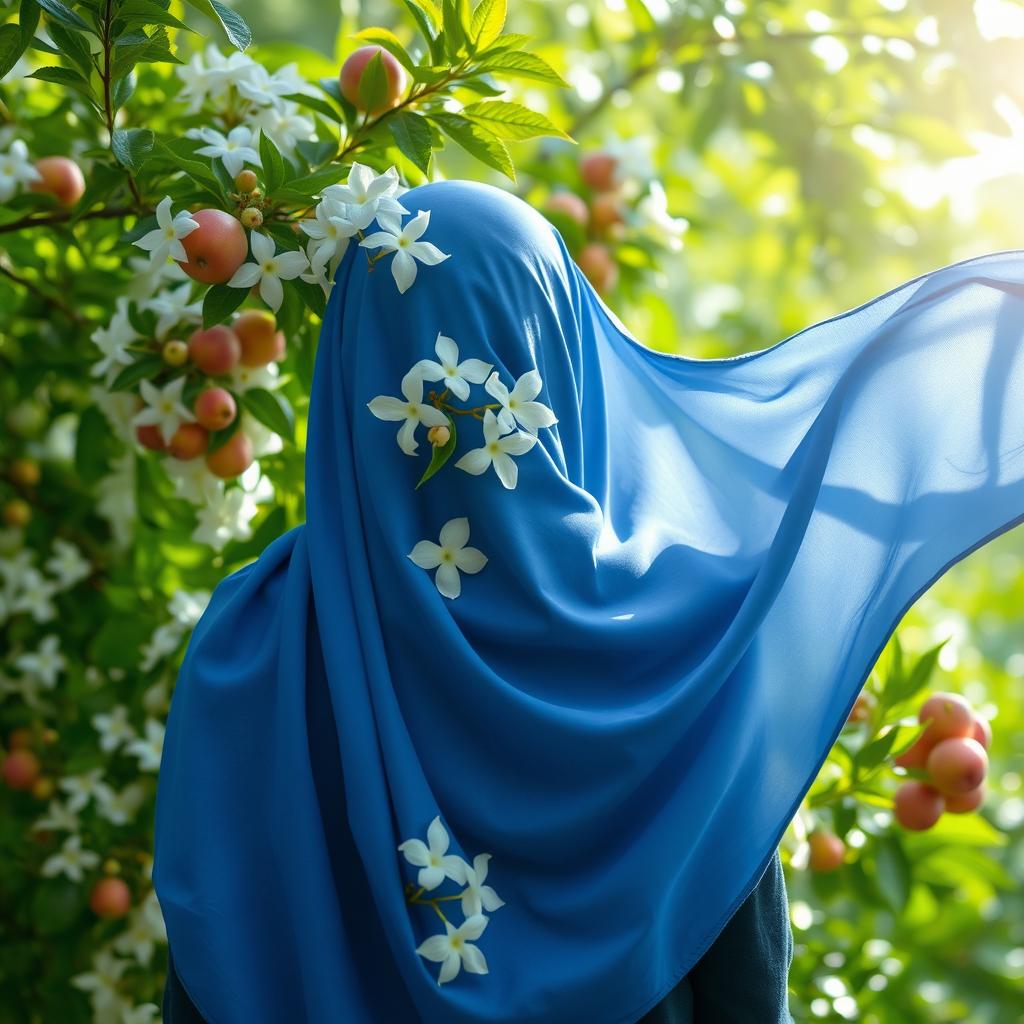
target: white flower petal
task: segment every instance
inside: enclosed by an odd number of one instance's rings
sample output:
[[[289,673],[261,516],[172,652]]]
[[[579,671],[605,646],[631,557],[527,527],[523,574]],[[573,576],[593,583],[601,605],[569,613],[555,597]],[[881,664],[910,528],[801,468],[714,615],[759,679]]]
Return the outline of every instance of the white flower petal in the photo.
[[[508,489],[515,489],[518,476],[518,467],[512,458],[508,455],[502,452],[494,456],[492,461],[497,475],[502,484]]]
[[[397,442],[401,450],[406,454],[411,456],[415,454],[418,448],[418,443],[415,438],[415,432],[418,425],[418,420],[409,417],[400,429],[397,436]]]
[[[452,951],[446,958],[442,965],[437,982],[441,984],[448,982],[458,975],[461,963],[461,959],[458,953]]]
[[[461,591],[461,583],[458,570],[454,563],[445,561],[437,570],[435,576],[435,583],[440,593],[447,598],[454,599],[458,597]]]
[[[259,293],[264,302],[275,312],[279,309],[283,300],[283,286],[280,280],[276,275],[264,273],[261,278]]]
[[[236,270],[227,283],[228,286],[234,288],[250,288],[258,282],[262,275],[260,267],[257,264],[249,262],[244,264]]]
[[[391,421],[405,420],[408,416],[408,403],[397,398],[386,396],[378,396],[366,404],[374,416],[382,420]]]
[[[427,834],[428,845],[432,854],[436,856],[444,855],[448,849],[450,840],[447,832],[439,816],[435,816],[428,827]]]
[[[463,548],[469,539],[470,531],[469,521],[467,517],[459,517],[448,520],[441,529],[439,540],[442,548],[457,549]]]
[[[485,447],[481,447],[468,452],[456,461],[455,468],[461,469],[473,475],[480,475],[488,469],[491,463],[491,458]]]
[[[435,351],[442,364],[453,366],[458,365],[458,349],[457,345],[452,338],[443,335],[439,333],[436,340],[435,347]]]
[[[433,569],[440,565],[442,560],[442,547],[430,541],[420,540],[414,547],[407,557],[418,566],[424,569]]]
[[[398,846],[398,850],[404,854],[406,860],[411,864],[417,867],[427,866],[429,863],[429,854],[428,849],[421,839],[416,838],[405,841]]]
[[[493,364],[487,363],[479,359],[473,358],[469,358],[458,365],[458,371],[461,377],[473,384],[481,384],[486,380],[492,368]]]
[[[482,570],[488,560],[482,551],[474,547],[464,547],[453,556],[458,569],[469,574],[474,574]]]
[[[394,254],[391,267],[393,277],[400,293],[404,293],[414,283],[417,272],[416,262],[407,251],[399,249]]]
[[[553,426],[558,421],[551,409],[541,403],[531,401],[518,404],[514,411],[515,417],[524,428],[535,433],[539,428]]]

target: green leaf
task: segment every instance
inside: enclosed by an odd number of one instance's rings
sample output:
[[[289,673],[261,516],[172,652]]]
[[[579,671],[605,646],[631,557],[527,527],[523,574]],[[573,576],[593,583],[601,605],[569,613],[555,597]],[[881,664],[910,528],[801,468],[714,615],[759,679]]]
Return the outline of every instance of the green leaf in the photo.
[[[194,30],[166,10],[158,3],[153,0],[128,0],[118,8],[117,13],[118,18],[147,25],[161,24],[194,34]]]
[[[388,90],[388,82],[386,70],[380,53],[378,51],[371,59],[365,67],[359,81],[358,94],[360,107],[365,111],[373,113],[379,110],[386,102]]]
[[[496,100],[470,104],[463,108],[462,114],[476,122],[485,126],[499,136],[514,140],[523,140],[541,136],[552,136],[568,140],[571,138],[545,116],[516,102]]]
[[[283,396],[263,388],[252,388],[240,393],[241,405],[260,422],[276,433],[289,440],[294,440],[294,414],[289,403]]]
[[[40,9],[36,0],[21,0],[19,11],[19,20],[18,25],[21,35],[23,47],[27,47],[32,40],[38,26],[40,18]]]
[[[476,49],[481,50],[485,49],[493,43],[501,34],[507,15],[507,0],[480,0],[473,13],[470,32]]]
[[[50,17],[67,26],[78,29],[92,32],[93,30],[89,24],[76,13],[58,0],[35,0],[38,4]]]
[[[429,48],[431,60],[438,63],[443,57],[443,49],[439,44],[435,34],[438,20],[425,14],[425,8],[415,0],[405,0],[406,6],[417,25]],[[430,4],[431,10],[434,5]]]
[[[416,9],[424,15],[433,31],[436,32],[441,24],[442,18],[440,9],[434,0],[407,0],[407,5]]]
[[[508,77],[518,77],[541,81],[567,88],[568,84],[545,60],[534,54],[515,50],[510,50],[489,54],[476,71],[484,72],[497,71]]]
[[[326,100],[303,93],[288,94],[282,98],[314,110],[328,118],[332,122],[340,122],[343,118],[343,113],[336,108],[331,106]]]
[[[888,905],[897,913],[902,912],[908,900],[912,883],[912,866],[901,841],[896,833],[878,838],[876,843],[874,864],[876,886]]]
[[[422,172],[427,173],[432,152],[431,146],[432,134],[428,124],[422,116],[412,111],[407,110],[396,113],[388,121],[390,130],[400,151]]]
[[[266,191],[269,195],[285,181],[285,167],[283,158],[275,144],[265,133],[260,131],[259,150],[264,177]]]
[[[219,21],[226,33],[231,43],[239,50],[245,50],[252,42],[252,36],[251,31],[242,17],[218,0],[185,0],[191,7],[215,21]]]
[[[456,428],[453,418],[446,414],[449,423],[450,435],[448,442],[444,446],[436,447],[432,446],[432,454],[431,461],[416,485],[417,489],[434,475],[449,459],[453,453],[456,445]]]
[[[225,284],[214,284],[208,289],[203,302],[203,328],[207,329],[215,325],[225,322],[232,312],[239,307],[249,293],[249,288],[237,288],[229,287]]]
[[[442,7],[443,36],[446,57],[453,61],[467,52],[467,44],[469,40],[470,19],[468,15],[468,4],[463,0],[443,0]]]
[[[20,29],[18,25],[11,23],[0,26],[0,78],[8,74],[20,58],[25,49],[27,41],[23,41]]]
[[[117,161],[133,172],[138,170],[152,151],[154,146],[155,137],[152,130],[141,128],[115,129],[111,141],[111,147]]]
[[[165,365],[163,359],[158,355],[147,354],[128,365],[116,376],[109,387],[110,391],[118,391],[127,390],[143,379],[155,376]]]
[[[25,77],[48,82],[76,89],[93,100],[94,94],[91,85],[81,74],[71,69],[57,66],[49,66],[40,68]]]
[[[854,766],[860,770],[869,770],[882,763],[891,751],[899,730],[894,726],[859,749],[854,758]]]
[[[134,92],[136,81],[134,73],[131,72],[117,79],[114,83],[112,91],[112,107],[115,112],[126,104]]]
[[[306,306],[315,316],[322,318],[326,308],[326,297],[321,287],[309,281],[305,281],[300,278],[295,278],[285,283],[287,288],[293,288]]]
[[[411,71],[417,64],[407,52],[398,38],[390,31],[381,27],[369,27],[356,33],[354,38],[359,39],[366,43],[379,45],[393,55],[406,69]]]
[[[88,41],[80,32],[69,29],[58,22],[52,22],[47,26],[51,38],[62,54],[76,65],[88,80],[93,70],[93,62]]]
[[[468,152],[484,163],[506,174],[511,180],[515,181],[515,171],[508,150],[500,139],[486,128],[454,113],[440,112],[431,115],[431,120]]]
[[[936,666],[942,647],[949,642],[949,636],[922,655],[908,672],[902,673],[898,676],[894,675],[889,679],[883,694],[886,705],[892,706],[908,700],[919,692],[928,682]]]

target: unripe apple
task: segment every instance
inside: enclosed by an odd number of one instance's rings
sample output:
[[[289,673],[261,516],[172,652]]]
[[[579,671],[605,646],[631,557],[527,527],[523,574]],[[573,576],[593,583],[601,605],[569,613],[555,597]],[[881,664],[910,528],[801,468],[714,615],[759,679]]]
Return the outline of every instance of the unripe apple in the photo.
[[[31,508],[27,502],[19,498],[14,498],[7,501],[3,507],[3,521],[7,526],[16,528],[26,526],[31,519]]]
[[[224,325],[216,325],[208,329],[195,331],[190,337],[188,343],[189,355],[198,368],[207,374],[216,375],[228,373],[239,361],[241,354],[241,347],[238,337],[232,329]]]
[[[938,821],[945,807],[943,795],[930,785],[917,781],[909,781],[902,784],[897,790],[894,797],[894,817],[901,826],[911,831],[921,831],[929,829]]]
[[[209,440],[209,431],[199,423],[189,422],[180,425],[172,436],[168,445],[168,451],[171,456],[180,460],[187,460],[196,457],[206,451]]]
[[[11,750],[18,749],[27,749],[31,748],[34,738],[32,728],[22,726],[11,730],[8,736],[8,746]]]
[[[114,877],[106,877],[97,881],[90,892],[89,903],[91,909],[97,916],[105,918],[120,918],[127,914],[131,906],[131,894],[129,888],[122,878]]]
[[[602,244],[597,242],[585,245],[577,258],[577,262],[581,270],[597,291],[603,293],[609,291],[616,283],[618,276],[618,267],[608,248]]]
[[[31,750],[23,749],[17,749],[9,752],[3,760],[2,773],[5,782],[11,789],[20,790],[30,790],[40,774],[41,766],[38,758]]]
[[[971,736],[974,724],[974,714],[971,705],[963,696],[954,693],[938,692],[931,695],[921,707],[918,718],[921,724],[928,722],[927,735],[935,739]]]
[[[194,405],[194,411],[198,423],[208,430],[212,431],[222,429],[230,424],[234,420],[237,413],[237,407],[234,397],[226,389],[219,387],[210,387],[202,391],[197,398]]]
[[[567,190],[559,190],[552,193],[548,198],[545,204],[547,210],[565,215],[584,227],[589,223],[590,211],[585,201],[579,196]]]
[[[67,207],[75,205],[85,192],[85,181],[80,167],[72,160],[63,156],[48,156],[38,160],[35,166],[42,178],[31,183],[30,188],[36,192],[43,192],[52,194],[58,202]]]
[[[223,445],[206,455],[206,464],[211,473],[222,478],[233,478],[243,473],[253,461],[253,447],[250,438],[241,430],[237,430]]]
[[[252,229],[260,227],[263,223],[263,215],[260,209],[256,207],[247,207],[240,213],[240,221],[245,228]]]
[[[187,361],[189,352],[187,344],[183,341],[179,339],[172,339],[165,342],[162,348],[162,356],[164,360],[168,365],[176,367],[182,365]]]
[[[342,66],[339,79],[342,96],[358,110],[363,111],[359,90],[360,81],[365,68],[378,53],[385,71],[387,86],[384,98],[376,108],[365,112],[374,115],[397,105],[406,87],[407,77],[404,68],[392,54],[378,45],[367,45],[357,49],[348,56]]]
[[[257,310],[244,311],[233,321],[232,328],[239,340],[241,350],[240,361],[243,365],[251,367],[261,367],[284,358],[285,352],[285,339],[282,331],[277,330],[275,317],[268,312]]]
[[[50,799],[54,794],[56,787],[53,779],[46,776],[40,776],[33,784],[31,788],[32,796],[37,799],[43,801]]]
[[[945,810],[950,813],[959,814],[971,813],[979,809],[987,797],[987,786],[983,784],[965,793],[945,796]]]
[[[12,482],[19,486],[26,487],[33,487],[39,483],[41,475],[39,464],[30,458],[21,457],[13,460],[10,466],[9,475]]]
[[[245,261],[248,254],[248,240],[243,227],[237,218],[221,210],[207,207],[189,215],[200,226],[180,238],[189,261],[179,264],[188,276],[203,283],[212,284],[227,282]]]
[[[251,193],[256,187],[258,183],[257,175],[250,169],[244,169],[235,176],[234,183],[239,191],[243,193]]]
[[[974,726],[972,736],[986,751],[990,749],[992,738],[992,730],[990,722],[985,718],[979,715],[975,714],[974,719]]]
[[[608,232],[614,225],[623,223],[623,217],[620,200],[617,194],[613,192],[600,192],[593,197],[590,204],[590,216],[591,224],[597,232]]]
[[[590,188],[598,192],[609,191],[617,186],[616,175],[618,167],[618,159],[602,150],[585,154],[581,157],[579,167],[582,180]]]
[[[846,848],[845,844],[839,837],[828,831],[819,829],[813,832],[808,839],[810,850],[809,865],[812,871],[827,872],[835,870],[842,865],[845,856]]]
[[[148,449],[159,452],[166,451],[167,446],[158,427],[154,424],[147,424],[135,426],[135,436],[140,445]]]
[[[953,796],[960,795],[976,788],[984,782],[988,767],[987,753],[980,743],[971,738],[954,737],[940,741],[929,755],[926,767],[934,786],[944,795]]]
[[[430,444],[435,447],[444,447],[449,441],[451,437],[451,431],[449,427],[445,425],[436,425],[429,428],[427,435],[427,439]]]

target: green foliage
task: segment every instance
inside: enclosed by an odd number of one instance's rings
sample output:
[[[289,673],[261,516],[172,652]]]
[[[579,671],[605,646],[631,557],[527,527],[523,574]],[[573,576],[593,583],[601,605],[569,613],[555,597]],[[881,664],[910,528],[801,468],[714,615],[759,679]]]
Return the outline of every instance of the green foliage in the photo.
[[[216,582],[303,518],[303,447],[317,336],[335,259],[282,281],[276,324],[287,340],[282,361],[214,374],[169,359],[166,344],[267,305],[261,288],[191,282],[166,262],[158,275],[136,243],[157,226],[156,207],[167,196],[174,214],[208,208],[255,219],[280,253],[313,253],[309,227],[326,190],[347,180],[354,158],[378,175],[393,165],[406,187],[440,176],[488,176],[541,208],[630,329],[651,346],[702,358],[755,350],[947,261],[1016,245],[1024,226],[1013,178],[961,171],[930,203],[926,169],[1007,135],[997,95],[1021,102],[1018,43],[980,29],[971,5],[889,1],[721,3],[388,0],[359,4],[360,18],[308,3],[279,8],[214,0],[0,0],[0,153],[72,157],[85,173],[85,194],[73,205],[0,179],[0,508],[0,721],[4,756],[24,728],[44,779],[35,792],[0,788],[0,1022],[99,1021],[81,975],[124,961],[130,965],[115,985],[119,1009],[159,1002],[165,959],[149,874],[156,755],[177,666],[195,618]],[[783,842],[797,944],[790,985],[795,1019],[1000,1024],[1018,1019],[1024,991],[1021,872],[1024,867],[1024,716],[1020,688],[1021,539],[1008,534],[949,571],[911,610],[867,679],[868,715],[843,729]],[[961,691],[994,723],[989,798],[979,814],[945,815],[929,832],[907,833],[892,822],[892,793],[917,772],[894,765],[921,732],[916,709],[937,688]],[[239,415],[208,438],[213,453],[244,431],[255,447],[253,467],[227,482],[137,444],[133,420],[145,389],[179,382],[186,407],[212,385],[229,391]],[[375,57],[359,84],[359,111],[341,95],[337,72],[348,52],[374,43],[404,67],[409,84],[389,107],[383,62]],[[243,192],[203,132],[251,127],[257,190]],[[107,874],[127,881],[134,907],[128,920],[100,921],[87,906],[92,884]],[[825,874],[801,866],[808,831],[832,830],[848,844],[843,866]],[[211,86],[210,63],[252,60],[267,69],[273,100],[232,78]],[[83,802],[75,827],[50,818],[94,769],[109,788]],[[77,880],[52,864],[71,835],[99,857]],[[52,634],[65,661],[52,683],[30,661]],[[448,445],[434,449],[421,486],[455,451],[455,416]],[[130,733],[118,741],[104,716],[123,713]],[[336,52],[322,51],[337,26]],[[606,177],[592,160],[611,157]]]

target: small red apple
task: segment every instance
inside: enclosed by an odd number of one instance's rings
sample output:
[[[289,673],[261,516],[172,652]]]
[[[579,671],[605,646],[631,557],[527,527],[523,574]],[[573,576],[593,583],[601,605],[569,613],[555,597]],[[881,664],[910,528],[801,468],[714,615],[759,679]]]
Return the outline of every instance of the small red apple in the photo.
[[[211,473],[222,478],[233,478],[243,473],[253,461],[253,448],[251,440],[242,430],[237,430],[223,445],[206,455],[206,464]]]
[[[188,276],[203,283],[212,284],[227,282],[245,261],[248,254],[248,240],[244,228],[237,218],[221,210],[207,207],[189,215],[200,225],[180,239],[189,261],[179,264]]]
[[[929,829],[938,821],[945,807],[944,798],[934,787],[918,781],[910,781],[902,784],[896,792],[894,798],[894,817],[901,826],[911,831],[921,831]]]
[[[618,168],[618,159],[610,154],[602,151],[597,151],[584,154],[580,160],[579,167],[582,180],[590,188],[599,192],[608,191],[616,187],[617,183],[616,177]]]
[[[984,782],[988,766],[988,758],[984,747],[972,738],[953,737],[939,742],[929,755],[926,766],[936,789],[948,796],[962,795],[978,787]]]
[[[990,747],[992,739],[992,728],[990,722],[985,718],[979,715],[975,714],[974,719],[974,727],[971,736],[987,751]]]
[[[552,193],[548,198],[545,204],[546,209],[552,212],[562,214],[572,219],[584,227],[589,223],[590,211],[585,201],[579,196],[567,190],[559,190]]]
[[[219,387],[210,387],[202,391],[197,398],[194,405],[194,413],[199,424],[211,431],[222,429],[230,424],[234,420],[237,413],[237,407],[234,397],[226,389]]]
[[[920,724],[929,723],[926,735],[934,739],[971,736],[974,726],[974,714],[971,705],[963,696],[954,693],[938,692],[931,695],[921,707],[918,715]]]
[[[621,203],[617,194],[613,192],[600,192],[593,197],[590,204],[590,214],[591,224],[597,232],[609,232],[613,227],[623,222]]]
[[[808,840],[810,849],[809,865],[812,871],[827,872],[835,870],[840,867],[844,860],[846,849],[845,843],[837,836],[830,832],[820,829],[813,832]]]
[[[366,112],[373,115],[397,105],[406,87],[407,77],[404,68],[392,54],[378,45],[367,45],[357,49],[348,56],[342,66],[339,79],[342,96],[358,110],[362,111],[363,107],[359,94],[359,84],[365,68],[375,56],[379,54],[385,70],[387,85],[385,96],[376,108]]]
[[[158,427],[154,424],[147,424],[135,426],[135,435],[137,440],[140,445],[148,449],[159,452],[166,451],[166,444]]]
[[[584,246],[577,258],[578,265],[590,282],[599,293],[605,293],[615,286],[618,276],[618,267],[608,248],[603,244],[594,242]]]
[[[75,205],[85,192],[85,182],[83,174],[77,163],[65,156],[48,156],[38,160],[35,166],[42,178],[31,183],[30,187],[33,191],[50,193],[63,205],[67,207]]]
[[[97,881],[90,892],[89,903],[91,909],[97,916],[105,918],[119,918],[125,916],[131,908],[131,891],[123,879],[116,877],[106,877]]]
[[[209,439],[209,431],[199,423],[189,422],[180,425],[172,436],[168,445],[168,451],[171,456],[180,460],[187,460],[196,457],[206,451]]]
[[[284,358],[285,352],[285,339],[282,331],[277,330],[275,318],[269,313],[257,310],[244,312],[234,320],[231,326],[239,340],[241,348],[240,363],[250,367],[261,367]]]
[[[208,329],[195,331],[190,337],[188,343],[189,355],[198,368],[207,374],[216,375],[228,373],[239,361],[241,354],[241,347],[238,337],[232,329],[224,325],[216,325]]]
[[[3,760],[2,773],[5,782],[11,789],[20,790],[30,790],[40,774],[41,766],[38,758],[31,750],[23,749],[16,749],[9,752]]]
[[[987,786],[983,783],[974,789],[961,794],[945,796],[945,810],[950,813],[959,814],[970,813],[977,810],[985,801],[987,794]]]

